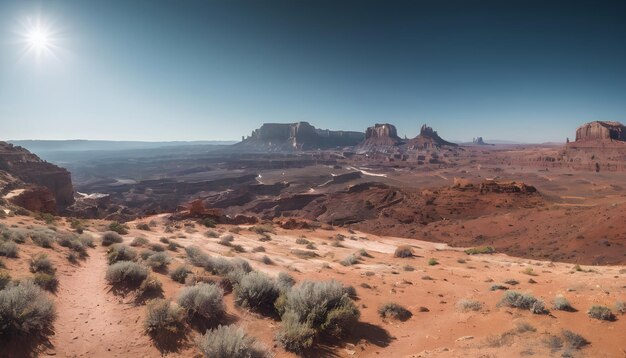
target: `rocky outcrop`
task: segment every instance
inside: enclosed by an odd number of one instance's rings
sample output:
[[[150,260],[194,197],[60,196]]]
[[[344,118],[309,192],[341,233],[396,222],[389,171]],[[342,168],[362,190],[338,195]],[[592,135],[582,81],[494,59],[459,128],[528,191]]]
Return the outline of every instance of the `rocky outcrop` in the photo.
[[[420,130],[420,134],[411,140],[407,143],[408,149],[417,150],[425,150],[438,149],[445,146],[449,147],[453,147],[457,146],[457,144],[446,141],[440,137],[436,131],[424,124]]]
[[[478,138],[473,138],[472,144],[477,145],[490,145],[486,143],[485,143],[482,137],[476,137]]]
[[[4,142],[0,142],[0,170],[8,173],[22,182],[28,184],[46,188],[54,196],[56,209],[62,211],[74,202],[74,193],[70,173],[65,169],[44,161],[24,148]],[[47,206],[51,204],[49,202],[43,206]],[[40,190],[36,191],[40,193],[44,193]]]
[[[399,146],[403,144],[402,138],[398,137],[396,127],[390,123],[378,124],[378,123],[373,126],[366,129],[364,141],[357,146],[357,150],[370,152],[374,151],[379,152],[387,152],[394,151]]]
[[[57,204],[55,196],[48,188],[40,186],[27,186],[26,188],[20,189],[10,196],[9,201],[28,210],[35,212],[41,212],[55,214],[57,213]]]
[[[253,131],[250,136],[244,139],[239,143],[232,146],[232,149],[239,150],[264,151],[289,151],[325,149],[354,146],[363,140],[364,136],[363,132],[343,131],[334,131],[326,129],[318,129],[306,122],[299,122],[295,123],[265,123],[260,128]]]
[[[576,142],[595,141],[626,141],[626,127],[619,122],[607,121],[593,121],[585,124],[576,129]]]
[[[480,184],[479,188],[480,194],[489,193],[518,193],[531,194],[537,192],[536,188],[521,182],[509,181],[511,182],[505,182],[490,180],[486,180]]]

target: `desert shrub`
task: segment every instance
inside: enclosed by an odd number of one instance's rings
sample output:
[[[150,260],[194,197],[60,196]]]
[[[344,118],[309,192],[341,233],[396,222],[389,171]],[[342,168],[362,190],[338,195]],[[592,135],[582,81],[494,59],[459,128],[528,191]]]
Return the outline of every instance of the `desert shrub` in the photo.
[[[147,231],[151,231],[151,228],[149,224],[147,223],[138,223],[136,226],[137,229],[140,230]]]
[[[316,337],[322,334],[338,338],[344,335],[358,320],[360,314],[356,306],[346,293],[342,284],[336,281],[319,282],[305,281],[295,286],[285,294],[284,303],[278,310],[283,312],[283,324],[278,335],[279,340],[286,349],[297,351],[309,348]],[[294,329],[299,334],[295,335],[291,334]]]
[[[405,265],[404,264],[403,269],[405,271],[413,271],[416,269],[411,265],[407,265],[409,264]]]
[[[56,316],[53,303],[48,297],[45,292],[30,281],[23,281],[16,285],[8,285],[5,289],[0,291],[0,335],[34,335],[39,334],[46,329],[50,328]]]
[[[257,225],[250,228],[251,231],[256,233],[259,234],[264,234],[268,233],[275,234],[275,230],[274,229],[271,225],[267,224],[268,225]]]
[[[260,272],[253,271],[244,275],[236,286],[234,290],[235,303],[241,306],[249,308],[257,311],[272,312],[274,309],[274,304],[280,293],[279,288],[275,280]]]
[[[265,252],[265,248],[262,246],[257,246],[252,249],[252,252]]]
[[[210,231],[205,232],[205,236],[209,237],[210,238],[217,238],[219,237],[219,233],[217,231],[213,230],[208,230]]]
[[[113,231],[107,231],[109,232],[105,232],[102,236],[102,243],[101,241],[102,246],[109,246],[115,243],[121,243],[123,242],[123,238],[117,233]]]
[[[11,258],[17,258],[18,256],[18,251],[19,251],[16,243],[12,241],[3,241],[5,242],[0,242],[0,256],[5,256]]]
[[[234,240],[234,236],[230,234],[225,234],[227,235],[223,235],[220,239],[220,242],[233,242]]]
[[[526,267],[525,269],[521,271],[524,274],[532,276],[537,276],[537,275],[532,267]]]
[[[261,258],[261,260],[264,264],[269,265],[273,264],[273,262],[271,258],[269,256],[265,255]]]
[[[11,282],[11,278],[10,274],[6,271],[4,270],[0,270],[0,290],[2,290]],[[1,318],[1,314],[0,316]]]
[[[522,309],[526,309],[536,314],[543,314],[548,313],[542,301],[539,300],[529,294],[520,293],[516,291],[506,291],[504,296],[501,300],[498,305]]]
[[[191,287],[186,287],[181,290],[178,299],[178,304],[186,310],[189,317],[193,318],[196,317],[209,321],[209,322],[218,320],[225,314],[225,307],[223,301],[223,290],[214,284],[201,283]]]
[[[242,245],[238,244],[234,244],[233,246],[232,244],[232,250],[236,252],[241,253],[246,251],[244,247]]]
[[[78,263],[79,256],[75,253],[73,252],[69,252],[66,256],[67,260],[72,264],[74,264]]]
[[[30,271],[34,273],[41,272],[50,274],[54,274],[56,270],[52,262],[49,258],[47,254],[43,253],[39,253],[32,257],[29,262],[29,267]]]
[[[72,218],[71,220],[70,218],[70,227],[76,232],[80,234],[82,234],[84,230],[84,226],[82,222],[80,220]]]
[[[156,253],[155,251],[148,249],[144,249],[146,250],[142,250],[139,254],[139,256],[143,261],[148,260],[148,258]]]
[[[598,305],[594,305],[588,309],[588,315],[592,318],[600,320],[611,321],[615,320],[615,316],[612,311],[607,307]]]
[[[43,230],[45,231],[33,231],[31,234],[31,240],[37,245],[44,248],[51,248],[54,243],[54,234],[52,231],[48,230]]]
[[[162,245],[157,243],[153,243],[148,247],[152,250],[156,252],[161,252],[165,251],[165,246]]]
[[[136,237],[131,241],[130,246],[132,246],[134,247],[147,245],[149,242],[149,240],[143,237]]]
[[[370,258],[374,257],[366,251],[366,250],[362,248],[363,249],[358,249],[360,250],[356,253],[361,257],[365,257]]]
[[[626,301],[617,300],[615,304],[615,311],[621,314],[625,314],[626,312]]]
[[[240,328],[234,325],[224,326],[220,325],[215,329],[208,331],[203,335],[199,336],[196,343],[200,351],[208,358],[264,358],[271,356],[261,345],[257,343],[255,339],[249,336]]]
[[[350,266],[359,263],[359,259],[355,254],[351,254],[342,260],[340,262],[341,265],[346,266]]]
[[[574,311],[574,309],[566,298],[560,295],[556,296],[553,303],[553,307],[555,310],[566,311],[570,311],[570,312]]]
[[[27,236],[26,232],[23,230],[12,230],[7,228],[3,228],[1,234],[4,239],[12,241],[19,244],[25,243]]]
[[[44,272],[35,272],[33,279],[33,283],[42,288],[51,292],[56,292],[59,282],[55,275]]]
[[[357,292],[354,286],[350,285],[346,286],[344,286],[344,291],[350,298],[354,299],[358,297]]]
[[[519,284],[519,281],[518,281],[514,279],[508,279],[503,283],[514,286]]]
[[[140,295],[145,296],[157,295],[162,293],[162,283],[157,277],[152,275],[148,275],[141,283],[139,287],[138,292]]]
[[[148,275],[148,271],[146,267],[131,261],[119,261],[109,266],[107,270],[105,278],[110,284],[119,285],[138,286]]]
[[[229,240],[224,237],[225,238],[221,238],[218,242],[218,244],[225,246],[229,246],[228,247],[232,246],[232,240]]]
[[[216,221],[210,218],[203,218],[200,223],[206,227],[209,228],[214,228],[216,225]]]
[[[236,226],[231,228],[227,231],[237,234],[238,234],[244,229],[238,226]]]
[[[169,256],[166,253],[162,252],[158,252],[148,257],[146,261],[147,265],[151,267],[152,269],[156,271],[161,270],[165,270],[169,264],[170,260]]]
[[[383,305],[378,309],[379,315],[383,318],[390,318],[397,319],[403,321],[408,320],[412,316],[411,312],[402,306],[396,303],[387,303]]]
[[[167,244],[167,249],[171,251],[177,251],[179,246],[178,244],[174,242],[171,242]]]
[[[84,233],[80,235],[79,235],[77,239],[85,246],[88,247],[95,247],[94,241],[93,237],[90,234]]]
[[[185,266],[179,266],[175,268],[170,272],[170,277],[175,281],[181,283],[185,283],[185,280],[190,272],[188,268]]]
[[[458,301],[456,305],[457,309],[463,312],[472,311],[478,311],[482,309],[482,305],[479,301],[464,299],[462,299]]]
[[[434,258],[430,258],[428,261],[428,265],[432,266],[437,265],[439,264],[438,260]]]
[[[412,248],[408,245],[402,245],[398,247],[397,247],[394,253],[394,257],[403,258],[413,257],[413,252]]]
[[[107,255],[108,263],[113,264],[119,261],[131,261],[135,259],[137,255],[136,250],[126,245],[122,244],[113,244],[108,250]]]
[[[484,247],[478,247],[472,248],[465,250],[465,253],[469,255],[484,254],[490,254],[495,253],[496,250],[492,247],[491,246],[488,246]]]
[[[115,232],[121,235],[125,235],[128,234],[128,226],[124,224],[122,224],[118,222],[112,222],[108,227],[109,231]]]
[[[579,349],[590,343],[584,338],[584,337],[578,334],[568,330],[563,330],[562,333],[569,347],[575,349]]]
[[[312,243],[310,243],[306,245],[305,248],[311,250],[317,250],[317,247]]]
[[[310,244],[308,243],[312,243],[310,241],[304,238],[297,238],[296,240],[296,244],[305,245]]]
[[[295,279],[288,273],[284,272],[280,272],[277,277],[277,284],[279,288],[281,291],[285,291],[289,289],[295,285]]]
[[[189,246],[185,248],[187,257],[192,265],[199,267],[207,267],[211,260],[210,256],[202,252],[201,249],[195,246]]]
[[[305,259],[313,258],[318,256],[317,253],[313,252],[313,251],[297,249],[294,249],[290,252],[296,256],[300,258]]]
[[[497,284],[495,284],[490,287],[490,291],[503,290],[507,290],[510,289],[506,286],[501,285]]]
[[[177,304],[164,299],[156,299],[148,302],[146,309],[147,313],[143,323],[145,331],[154,338],[159,341],[177,337],[183,333],[185,329],[184,324],[184,310]]]

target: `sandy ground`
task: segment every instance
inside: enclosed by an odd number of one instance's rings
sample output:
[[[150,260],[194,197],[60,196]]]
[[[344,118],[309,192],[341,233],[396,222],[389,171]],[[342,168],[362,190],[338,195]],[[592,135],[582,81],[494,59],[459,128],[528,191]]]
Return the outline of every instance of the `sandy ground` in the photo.
[[[570,353],[577,357],[626,357],[626,316],[619,315],[615,322],[603,322],[588,317],[586,311],[591,305],[598,304],[613,307],[617,300],[626,300],[626,269],[622,266],[582,266],[582,271],[575,271],[572,264],[557,263],[520,259],[501,254],[468,256],[459,248],[451,248],[443,244],[339,230],[284,230],[277,228],[270,241],[262,242],[258,234],[245,229],[234,235],[234,243],[244,246],[245,253],[236,253],[205,235],[209,230],[224,236],[232,226],[207,229],[197,224],[193,227],[182,225],[172,233],[164,233],[167,220],[164,215],[143,220],[156,220],[157,226],[150,231],[135,230],[135,223],[129,223],[132,231],[124,237],[127,244],[140,235],[155,243],[163,236],[183,246],[197,245],[211,255],[238,256],[249,260],[254,268],[273,275],[286,270],[299,281],[335,279],[356,288],[358,295],[356,302],[361,312],[361,318],[352,335],[342,342],[321,345],[310,356],[363,357],[469,357],[561,356],[568,350],[564,347],[549,347],[546,342],[553,335],[560,336],[563,329],[574,331],[587,339],[591,344]],[[29,277],[27,260],[34,253],[45,249],[58,267],[59,289],[53,296],[59,315],[49,342],[40,348],[43,353],[65,357],[152,357],[162,355],[177,357],[194,357],[199,353],[193,345],[194,337],[200,332],[190,331],[185,341],[176,352],[160,352],[141,328],[146,306],[135,301],[131,295],[121,296],[114,294],[104,279],[106,269],[105,248],[99,246],[89,250],[89,257],[79,265],[69,265],[64,257],[64,248],[42,249],[29,242],[20,245],[20,259],[2,258],[13,277]],[[236,307],[231,292],[225,296],[230,321],[242,327],[259,340],[277,357],[295,357],[278,346],[274,339],[281,322]],[[564,295],[578,311],[574,312],[551,310],[549,315],[535,315],[528,311],[498,306],[504,291],[489,291],[493,284],[500,284],[542,299],[550,309],[555,295]],[[405,322],[383,319],[376,312],[386,302],[397,302],[411,311],[413,316]],[[164,284],[164,297],[175,300],[182,286],[161,273],[154,273]],[[317,256],[308,260],[297,257],[292,250],[306,248],[295,241],[303,237],[315,244]],[[359,264],[344,267],[338,261],[363,248],[373,257],[362,257]],[[480,301],[482,308],[476,311],[463,312],[457,308],[457,302],[463,299]],[[414,258],[394,258],[393,253],[400,244],[412,245]],[[170,253],[173,268],[185,262],[184,250]],[[29,225],[33,219],[20,217],[2,220],[7,224]],[[97,238],[103,222],[91,222],[89,231]],[[515,331],[519,323],[527,323],[536,328],[534,332]],[[333,245],[338,233],[346,236],[337,247]],[[268,266],[261,261],[266,254],[273,261]],[[251,252],[257,246],[264,246],[265,252]],[[430,258],[435,258],[439,264],[428,265]],[[516,285],[503,283],[512,279],[519,281]]]

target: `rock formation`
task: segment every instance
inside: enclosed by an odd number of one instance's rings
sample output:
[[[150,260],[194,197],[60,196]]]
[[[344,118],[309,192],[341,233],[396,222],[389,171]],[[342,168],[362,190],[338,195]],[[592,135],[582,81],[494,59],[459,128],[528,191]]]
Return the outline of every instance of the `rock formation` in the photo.
[[[476,137],[478,138],[473,138],[472,144],[473,143],[475,145],[490,145],[486,143],[485,143],[482,137]]]
[[[446,141],[441,138],[436,131],[424,124],[420,130],[420,134],[411,140],[407,143],[408,149],[419,150],[426,150],[437,149],[444,146],[454,147],[458,145],[457,144]]]
[[[32,204],[32,208],[43,207],[47,212],[52,204],[48,195],[50,193],[55,202],[54,205],[58,211],[62,211],[74,202],[74,193],[70,173],[65,169],[44,161],[24,148],[4,142],[0,142],[0,171],[7,173],[15,180],[4,182],[0,190],[2,194],[6,194],[10,191],[22,188],[27,189],[23,195],[28,195],[20,200],[24,203]],[[35,199],[35,195],[41,195],[41,198]]]
[[[403,144],[403,140],[397,135],[397,131],[395,126],[386,122],[385,124],[376,124],[373,126],[367,128],[364,141],[357,146],[362,151],[386,151],[393,150],[393,147]]]
[[[593,121],[585,124],[576,129],[576,142],[595,141],[626,141],[626,127],[619,122],[607,121]]]
[[[234,145],[232,149],[239,150],[266,151],[285,151],[325,149],[354,146],[363,140],[364,136],[363,132],[343,131],[334,131],[326,129],[318,129],[306,122],[298,122],[296,123],[265,123],[260,128],[255,130],[246,138],[239,143]]]

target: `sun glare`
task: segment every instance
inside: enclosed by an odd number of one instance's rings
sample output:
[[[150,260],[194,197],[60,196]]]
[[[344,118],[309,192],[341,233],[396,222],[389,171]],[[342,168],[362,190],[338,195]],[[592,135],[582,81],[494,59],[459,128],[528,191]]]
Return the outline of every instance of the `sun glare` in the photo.
[[[39,60],[43,59],[45,57],[56,57],[56,51],[58,48],[57,40],[55,37],[56,34],[52,26],[41,18],[39,17],[34,19],[28,19],[26,22],[22,23],[22,29],[20,32],[20,37],[24,47],[24,56],[32,56]]]
[[[43,28],[38,27],[32,29],[27,35],[28,42],[34,49],[41,50],[48,48],[51,44],[49,35]]]

